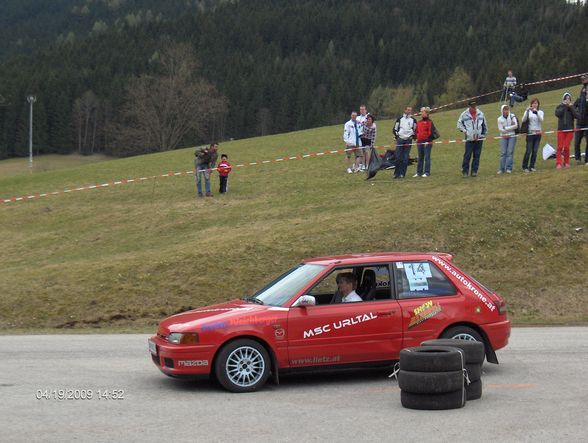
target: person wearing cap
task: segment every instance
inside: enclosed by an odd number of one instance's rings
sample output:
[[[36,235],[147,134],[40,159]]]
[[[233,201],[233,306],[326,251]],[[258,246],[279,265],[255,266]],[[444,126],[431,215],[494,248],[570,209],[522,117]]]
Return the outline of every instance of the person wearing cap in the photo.
[[[588,74],[586,74],[581,77],[582,85],[583,85],[579,96],[574,103],[574,107],[578,112],[579,115],[578,120],[578,126],[580,130],[576,132],[575,139],[575,159],[578,164],[582,164],[581,153],[581,142],[584,137],[586,141],[586,147],[585,151],[584,164],[588,166],[588,93],[587,95],[588,87]]]
[[[501,114],[497,120],[497,124],[500,134],[500,166],[497,173],[500,174],[506,173],[510,174],[512,171],[514,152],[517,139],[515,130],[518,128],[518,121],[516,116],[510,112],[510,105],[501,105]]]
[[[570,92],[565,92],[562,97],[562,103],[557,106],[555,110],[555,115],[558,119],[557,141],[556,162],[556,169],[562,169],[562,163],[565,168],[569,168],[569,160],[570,154],[569,149],[573,137],[575,125],[573,120],[579,118],[579,114],[575,107],[572,104],[572,98]]]
[[[462,173],[463,177],[467,177],[471,173],[472,178],[477,176],[483,141],[487,133],[487,126],[484,114],[477,106],[477,102],[473,100],[468,103],[468,109],[464,110],[458,119],[457,124],[457,129],[461,131],[465,136],[465,150],[462,163]],[[473,157],[470,167],[470,160]]]

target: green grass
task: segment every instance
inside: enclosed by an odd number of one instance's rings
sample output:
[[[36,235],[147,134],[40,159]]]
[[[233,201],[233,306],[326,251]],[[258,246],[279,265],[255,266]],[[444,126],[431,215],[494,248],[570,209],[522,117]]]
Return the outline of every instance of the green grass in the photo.
[[[460,174],[463,144],[435,145],[432,153],[432,177],[392,180],[389,172],[380,172],[371,183],[362,176],[345,174],[344,154],[339,154],[237,169],[231,174],[228,195],[196,200],[193,176],[174,177],[0,205],[0,330],[7,332],[96,329],[114,331],[150,330],[163,317],[179,311],[248,294],[305,257],[354,252],[420,250],[445,251],[454,254],[456,264],[506,297],[512,319],[518,324],[559,324],[588,322],[584,268],[588,260],[588,204],[584,195],[588,182],[588,167],[573,166],[568,170],[556,172],[553,161],[538,160],[539,173],[519,173],[524,147],[523,139],[516,146],[515,174],[497,177],[498,141],[485,142],[478,178],[463,179]],[[192,169],[193,153],[190,149],[0,178],[0,197],[5,198],[113,180]],[[341,148],[342,125],[287,134],[229,142],[220,145],[234,164]],[[454,124],[461,109],[432,115],[443,139],[460,138]],[[554,108],[562,94],[561,90],[539,95],[547,115],[545,129],[555,128]],[[378,145],[391,143],[391,121],[378,121]],[[495,136],[498,104],[482,106]],[[555,145],[555,135],[545,135],[542,141]],[[215,175],[213,185],[216,192],[219,180]]]
[[[76,166],[109,160],[110,158],[104,155],[100,154],[89,156],[84,156],[76,154],[65,155],[52,154],[48,155],[33,156],[32,171],[29,162],[29,158],[14,158],[0,161],[0,177],[12,177],[20,175],[35,174],[43,172],[64,169],[69,169]]]

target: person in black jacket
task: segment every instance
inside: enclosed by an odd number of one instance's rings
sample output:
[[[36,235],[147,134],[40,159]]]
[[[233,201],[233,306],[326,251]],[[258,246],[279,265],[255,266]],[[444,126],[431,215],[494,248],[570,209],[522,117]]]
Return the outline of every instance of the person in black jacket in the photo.
[[[571,141],[573,137],[575,125],[573,120],[579,117],[578,111],[572,104],[570,92],[565,92],[562,97],[562,103],[557,106],[555,110],[555,115],[558,119],[557,143],[556,164],[557,169],[562,169],[562,150],[563,152],[563,164],[567,169],[569,166],[569,149]]]
[[[581,146],[582,138],[586,138],[586,148],[585,152],[584,163],[588,166],[588,93],[587,95],[588,87],[588,75],[583,75],[581,78],[583,86],[577,99],[574,104],[574,108],[578,111],[578,129],[582,129],[576,132],[575,141],[575,159],[578,164],[582,164],[581,153]]]

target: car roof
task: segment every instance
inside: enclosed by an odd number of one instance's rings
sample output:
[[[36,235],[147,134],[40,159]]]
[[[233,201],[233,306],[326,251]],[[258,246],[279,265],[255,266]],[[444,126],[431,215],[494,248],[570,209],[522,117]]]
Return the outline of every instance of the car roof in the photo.
[[[415,260],[430,259],[433,255],[450,262],[453,258],[451,254],[439,252],[375,252],[373,253],[361,253],[345,255],[318,257],[304,260],[304,263],[326,265],[340,264],[345,265],[353,265],[365,263],[372,263],[408,260]]]

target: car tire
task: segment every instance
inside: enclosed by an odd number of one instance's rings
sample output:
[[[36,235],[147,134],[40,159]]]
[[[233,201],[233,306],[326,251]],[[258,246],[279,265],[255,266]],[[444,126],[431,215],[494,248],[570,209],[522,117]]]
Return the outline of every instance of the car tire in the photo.
[[[405,392],[423,394],[438,394],[452,392],[463,388],[464,384],[464,375],[462,370],[443,372],[417,372],[400,370],[398,374],[398,385],[401,390]]]
[[[471,342],[481,342],[484,346],[482,351],[469,351],[468,354],[472,354],[468,360],[468,355],[465,356],[468,363],[477,363],[482,364],[484,360],[486,343],[480,333],[469,327],[465,326],[457,326],[448,329],[442,334],[439,340],[447,339],[460,340],[464,343]],[[432,342],[436,342],[436,340],[431,340]],[[439,345],[438,342],[434,345]],[[479,347],[479,345],[472,345]],[[451,343],[449,342],[442,342],[445,343]],[[456,346],[455,342],[453,345]],[[443,345],[448,346],[448,344]]]
[[[456,348],[444,346],[429,346],[425,347],[415,347],[402,349],[400,353],[399,368],[404,371],[423,372],[443,372],[461,370],[464,368],[465,358],[462,351]]]
[[[467,400],[475,400],[481,398],[482,394],[482,380],[478,380],[473,382],[466,386],[466,396]]]
[[[481,365],[479,364],[467,364],[466,363],[465,368],[467,372],[468,379],[472,382],[477,381],[481,379],[482,372]]]
[[[420,394],[401,391],[401,403],[403,407],[411,409],[424,410],[438,410],[455,409],[463,407],[466,403],[466,395],[463,387],[460,389],[449,393],[433,394]]]
[[[270,374],[271,366],[271,360],[267,351],[264,346],[254,340],[246,339],[239,339],[226,344],[220,351],[215,362],[215,372],[218,382],[227,390],[235,393],[250,392],[256,391],[265,384]]]

